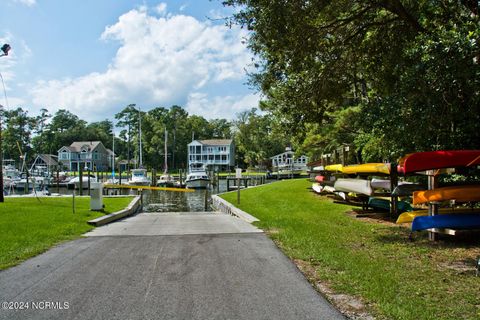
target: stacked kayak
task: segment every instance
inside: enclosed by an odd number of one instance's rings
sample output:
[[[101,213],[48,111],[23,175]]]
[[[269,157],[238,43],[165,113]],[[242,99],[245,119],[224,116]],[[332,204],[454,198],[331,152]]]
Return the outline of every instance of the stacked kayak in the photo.
[[[458,202],[467,202],[480,201],[480,185],[463,185],[459,186],[438,188],[432,190],[416,191],[413,194],[413,205],[421,204],[429,202],[439,202],[443,201],[454,200]]]
[[[439,228],[462,229],[480,229],[480,214],[479,213],[475,214],[465,214],[445,215],[423,216],[419,216],[414,219],[412,223],[412,231],[417,231],[435,228]]]
[[[437,185],[439,173],[452,172],[459,168],[472,168],[480,165],[480,150],[452,150],[450,151],[438,151],[420,152],[407,155],[399,160],[397,169],[399,173],[408,174],[427,174],[432,182],[431,185]],[[440,208],[435,210],[439,214],[429,215],[429,210],[419,210],[401,214],[397,219],[397,223],[412,223],[412,231],[417,231],[429,229],[480,229],[480,210],[463,207],[458,208]],[[465,184],[463,185],[433,188],[429,190],[422,189],[418,186],[404,186],[402,191],[400,186],[395,189],[393,193],[401,194],[405,192],[412,192],[413,196],[413,205],[424,205],[428,204],[431,208],[430,211],[447,201],[454,201],[455,204],[462,203],[472,203],[480,201],[480,185],[469,185]],[[460,172],[469,172],[464,170]]]
[[[390,173],[390,164],[388,163],[365,163],[367,164],[363,164],[344,166],[341,171],[345,174],[382,174],[389,175]]]
[[[368,202],[368,206],[375,209],[383,210],[387,211],[390,210],[391,202],[391,198],[389,197],[370,197]],[[405,201],[398,201],[397,204],[397,208],[399,212],[412,211],[413,209],[409,203]]]
[[[454,150],[450,151],[438,151],[420,152],[407,155],[399,160],[397,172],[405,174],[430,170],[449,168],[468,167],[476,165],[480,165],[480,150]]]
[[[371,195],[373,192],[373,190],[371,186],[371,182],[369,180],[361,179],[350,179],[340,178],[335,181],[334,187],[336,191],[351,192],[359,194],[367,195]]]
[[[421,216],[428,216],[428,210],[417,210],[413,211],[405,212],[399,215],[396,222],[398,224],[407,223],[411,223],[414,219],[415,218]],[[458,214],[469,214],[480,213],[480,209],[464,208],[441,208],[438,210],[438,214],[442,214],[443,215],[447,214],[451,215]]]

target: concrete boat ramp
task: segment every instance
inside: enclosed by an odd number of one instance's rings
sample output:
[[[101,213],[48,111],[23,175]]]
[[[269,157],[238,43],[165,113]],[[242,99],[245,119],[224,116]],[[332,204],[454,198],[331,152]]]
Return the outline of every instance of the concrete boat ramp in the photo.
[[[62,244],[15,267],[0,272],[0,301],[7,302],[30,304],[28,309],[19,310],[0,310],[0,319],[249,319],[344,319],[344,317],[316,292],[294,265],[261,230],[238,218],[220,213],[143,213],[94,229],[81,239]]]

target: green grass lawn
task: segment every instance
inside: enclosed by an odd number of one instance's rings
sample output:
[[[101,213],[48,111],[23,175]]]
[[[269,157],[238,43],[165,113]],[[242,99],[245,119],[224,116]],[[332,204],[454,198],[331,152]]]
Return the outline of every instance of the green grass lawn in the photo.
[[[54,245],[60,242],[77,238],[84,233],[94,228],[86,223],[86,221],[102,216],[104,213],[91,211],[89,209],[90,197],[75,197],[75,213],[72,213],[72,198],[57,197],[45,198],[12,198],[6,197],[4,203],[0,203],[0,270],[13,266],[29,258],[45,251]],[[104,198],[105,212],[107,214],[123,209],[131,202],[132,197],[116,197],[114,198]]]
[[[449,237],[435,243],[428,241],[426,233],[416,234],[414,242],[408,239],[409,232],[407,228],[387,223],[381,223],[366,219],[360,219],[346,213],[351,207],[332,203],[331,200],[318,196],[309,190],[311,183],[301,179],[273,183],[269,185],[242,191],[240,208],[261,220],[255,224],[265,230],[269,235],[291,259],[300,260],[314,268],[315,272],[309,275],[310,280],[325,283],[336,292],[360,297],[366,304],[369,311],[379,319],[480,319],[480,277],[476,277],[473,269],[475,258],[480,254],[479,239],[460,239]],[[225,199],[236,205],[236,192],[221,195]]]

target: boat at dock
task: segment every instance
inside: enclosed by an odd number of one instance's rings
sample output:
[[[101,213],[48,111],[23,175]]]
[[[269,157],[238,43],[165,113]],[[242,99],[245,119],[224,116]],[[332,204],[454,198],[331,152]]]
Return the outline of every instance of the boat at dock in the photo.
[[[66,184],[68,189],[80,189],[80,179],[77,175],[77,177],[71,178]],[[82,189],[88,189],[89,183],[89,176],[87,175],[83,175],[82,178]],[[97,177],[94,175],[90,175],[90,184],[93,183],[97,182]]]
[[[185,183],[187,188],[192,188],[196,189],[207,188],[210,182],[210,180],[204,167],[202,163],[192,163],[188,174],[186,178]]]
[[[168,175],[168,133],[165,127],[164,138],[164,173],[162,174],[157,182],[157,186],[162,187],[179,187],[180,183],[176,181],[175,180],[169,173]]]
[[[179,181],[176,181],[171,175],[167,174],[162,174],[158,180],[157,182],[157,186],[162,187],[179,187],[180,185]]]
[[[139,169],[134,169],[130,172],[132,172],[132,176],[128,182],[129,185],[138,186],[150,186],[151,182],[149,178],[148,180],[147,174],[147,170],[142,168],[137,168]]]

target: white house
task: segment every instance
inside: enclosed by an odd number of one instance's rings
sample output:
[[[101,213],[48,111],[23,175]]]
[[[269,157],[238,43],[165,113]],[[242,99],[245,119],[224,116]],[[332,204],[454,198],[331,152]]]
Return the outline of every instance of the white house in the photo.
[[[201,163],[210,170],[228,170],[235,165],[235,150],[233,141],[230,139],[213,139],[211,140],[195,140],[188,144],[188,160],[189,168],[192,163]]]
[[[290,148],[286,148],[285,152],[274,156],[270,158],[272,161],[272,168],[278,168],[278,170],[306,171],[307,169],[308,157],[304,155],[295,158],[295,154]]]

